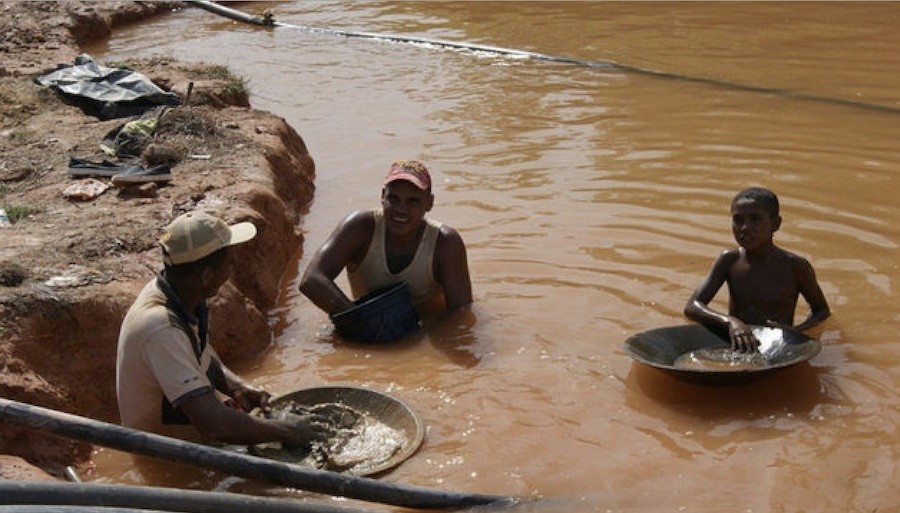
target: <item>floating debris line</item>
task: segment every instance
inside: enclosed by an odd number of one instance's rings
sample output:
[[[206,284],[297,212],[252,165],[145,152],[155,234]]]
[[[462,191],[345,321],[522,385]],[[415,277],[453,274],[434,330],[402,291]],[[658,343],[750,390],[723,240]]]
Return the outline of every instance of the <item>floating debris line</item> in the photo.
[[[188,2],[209,11],[240,21],[265,26],[295,29],[310,33],[402,43],[424,45],[462,50],[511,57],[569,64],[598,69],[636,73],[661,78],[707,84],[720,87],[780,96],[800,100],[834,104],[863,109],[896,114],[900,114],[900,107],[845,99],[790,90],[749,85],[714,78],[698,77],[669,72],[665,72],[607,61],[600,61],[485,45],[467,42],[457,42],[419,37],[344,30],[291,24],[275,21],[270,12],[263,15],[251,15],[205,0],[187,0]]]

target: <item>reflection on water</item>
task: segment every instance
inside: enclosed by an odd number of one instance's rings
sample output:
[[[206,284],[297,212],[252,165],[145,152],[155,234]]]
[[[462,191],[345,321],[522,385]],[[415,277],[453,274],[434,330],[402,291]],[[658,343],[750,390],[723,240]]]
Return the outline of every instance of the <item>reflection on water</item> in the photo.
[[[249,79],[253,105],[281,114],[302,135],[317,163],[316,198],[303,222],[308,255],[352,209],[376,207],[385,166],[398,157],[421,158],[435,178],[435,207],[430,215],[456,228],[467,242],[476,303],[472,322],[431,329],[398,344],[376,347],[336,340],[327,317],[297,293],[295,272],[284,277],[282,306],[271,313],[277,342],[260,360],[235,367],[276,393],[324,383],[349,383],[391,392],[419,412],[429,430],[421,450],[381,480],[471,492],[554,498],[521,508],[537,511],[887,511],[899,504],[900,347],[895,293],[900,227],[896,198],[898,114],[900,12],[892,3],[332,2],[266,3],[283,22],[471,42],[621,64],[708,81],[677,80],[619,69],[601,69],[235,24],[191,8],[117,33],[109,42],[87,50],[103,60],[156,53],[226,64]],[[729,386],[693,385],[633,362],[620,348],[623,340],[643,330],[683,323],[682,307],[719,252],[733,246],[728,208],[732,194],[748,185],[765,185],[779,194],[784,221],[775,242],[809,258],[835,315],[811,333],[824,347],[812,360],[747,383]],[[128,480],[128,469],[98,464],[102,479]],[[890,107],[882,110],[853,106],[852,102]],[[809,101],[804,94],[846,101]],[[713,304],[726,309],[724,290]],[[800,91],[800,96],[758,90]]]
[[[778,412],[790,412],[790,416],[800,416],[810,413],[818,402],[824,399],[816,370],[807,364],[799,364],[748,385],[730,386],[718,386],[706,384],[695,384],[676,379],[658,370],[640,365],[634,365],[628,377],[629,389],[643,398],[649,398],[663,408],[685,412],[717,421],[716,429],[727,430],[725,424],[732,422],[737,425],[755,421],[758,427],[771,426]]]

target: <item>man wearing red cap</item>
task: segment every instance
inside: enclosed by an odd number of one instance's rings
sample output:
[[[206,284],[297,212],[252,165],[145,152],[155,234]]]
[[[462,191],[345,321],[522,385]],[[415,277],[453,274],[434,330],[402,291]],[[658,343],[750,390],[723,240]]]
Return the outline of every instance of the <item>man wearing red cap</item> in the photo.
[[[333,316],[354,307],[354,303],[335,283],[336,277],[346,268],[353,296],[357,298],[402,281],[408,285],[414,306],[420,315],[460,311],[472,303],[472,293],[465,244],[456,230],[444,224],[424,217],[432,209],[434,201],[429,171],[423,163],[412,159],[393,162],[384,181],[381,197],[381,209],[356,211],[346,217],[313,256],[301,280],[299,290],[321,309]]]

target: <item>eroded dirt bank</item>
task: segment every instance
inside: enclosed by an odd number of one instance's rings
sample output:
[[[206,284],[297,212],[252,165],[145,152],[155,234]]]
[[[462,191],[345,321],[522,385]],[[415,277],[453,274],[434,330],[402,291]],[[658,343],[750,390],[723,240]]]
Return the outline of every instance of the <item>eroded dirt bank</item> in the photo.
[[[313,195],[314,165],[301,137],[280,117],[250,108],[239,81],[216,66],[198,66],[163,60],[124,63],[183,98],[192,82],[191,104],[174,108],[161,119],[155,140],[144,150],[143,159],[175,158],[170,184],[139,192],[110,188],[92,201],[70,201],[61,192],[75,181],[67,172],[69,157],[102,159],[99,145],[105,135],[128,119],[100,120],[65,102],[55,93],[34,83],[32,78],[60,64],[71,64],[85,41],[109,36],[113,27],[185,7],[181,2],[2,2],[0,8],[0,207],[13,214],[13,225],[0,228],[0,397],[118,423],[114,384],[116,340],[121,319],[136,294],[161,266],[156,242],[162,227],[179,212],[205,207],[231,222],[252,220],[260,231],[255,241],[241,247],[237,273],[212,302],[212,342],[227,362],[260,353],[272,340],[265,313],[276,303],[279,280],[302,242],[297,223]],[[59,478],[65,465],[82,463],[90,456],[90,445],[0,423],[0,479],[30,479],[42,473],[31,464]]]

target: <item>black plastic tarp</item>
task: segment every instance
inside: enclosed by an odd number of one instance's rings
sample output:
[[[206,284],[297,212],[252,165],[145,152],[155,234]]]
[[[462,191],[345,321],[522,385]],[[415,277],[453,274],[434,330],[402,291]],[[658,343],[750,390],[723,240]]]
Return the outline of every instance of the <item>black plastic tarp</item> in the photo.
[[[177,105],[181,103],[180,97],[174,93],[164,91],[145,76],[132,70],[106,67],[99,64],[88,54],[77,55],[73,66],[64,66],[46,74],[35,78],[35,83],[55,89],[90,114],[105,119],[136,115],[156,105]]]

